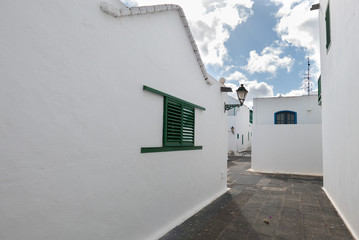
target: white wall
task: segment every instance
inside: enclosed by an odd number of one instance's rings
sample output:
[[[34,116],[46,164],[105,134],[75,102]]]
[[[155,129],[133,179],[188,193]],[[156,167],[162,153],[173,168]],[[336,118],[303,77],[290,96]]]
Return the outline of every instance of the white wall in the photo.
[[[251,148],[252,130],[252,125],[249,120],[250,110],[246,105],[240,106],[242,107],[232,109],[228,111],[228,153],[230,154],[232,153],[237,154],[243,151],[249,150]],[[228,104],[239,104],[239,101],[228,95]],[[234,128],[234,133],[232,133],[231,129],[232,125]],[[242,140],[242,134],[243,136],[243,143]]]
[[[359,30],[358,26],[359,18],[359,6],[358,1],[354,0],[342,1],[330,1],[331,41],[331,46],[327,53],[326,44],[325,13],[327,5],[327,0],[321,0],[319,14],[320,29],[322,96],[323,130],[323,154],[324,188],[330,197],[332,201],[350,229],[357,239],[359,239],[359,207],[358,203],[359,195],[359,180],[358,176],[359,168],[359,150],[358,146],[359,142],[359,112],[358,108],[359,98],[357,91],[359,88],[358,78],[359,74],[358,62],[359,50],[358,46],[359,38]]]
[[[255,98],[253,103],[254,115],[254,124],[274,124],[274,114],[279,111],[283,111],[288,110],[292,111],[297,112],[297,124],[321,124],[321,108],[318,103],[317,95],[309,95],[311,96],[304,95],[306,96],[286,97],[257,98]]]
[[[81,0],[75,3],[67,1],[34,2],[0,1],[0,139],[0,239],[6,240],[73,239],[156,239],[221,194],[226,191],[227,117],[223,112],[223,104],[227,95],[220,93],[218,82],[211,85],[206,84],[178,13],[174,11],[128,17],[114,18],[102,12],[98,2]],[[204,150],[140,154],[141,147],[160,147],[162,142],[163,100],[161,96],[142,90],[144,84],[206,108],[206,111],[196,110],[195,145],[203,146]]]
[[[251,167],[253,170],[265,172],[288,173],[310,175],[322,175],[323,170],[322,166],[321,131],[321,124],[312,124],[298,125],[288,124],[286,125],[256,125],[253,130],[252,151],[252,162]]]
[[[321,129],[321,109],[317,102],[317,96],[312,96],[287,97],[267,98],[256,98],[253,103],[254,113],[253,138],[252,141],[252,169],[257,171],[283,173],[305,174],[312,175],[322,175],[322,152]],[[297,112],[297,124],[274,124],[274,114],[279,111],[287,110]]]

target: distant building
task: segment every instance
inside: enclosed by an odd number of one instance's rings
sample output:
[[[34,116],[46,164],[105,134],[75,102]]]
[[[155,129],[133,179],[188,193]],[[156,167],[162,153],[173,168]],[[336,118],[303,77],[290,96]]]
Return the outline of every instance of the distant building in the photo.
[[[122,240],[157,239],[227,191],[227,115],[223,112],[227,94],[221,92],[219,83],[207,75],[182,9],[176,5],[162,5],[128,8],[119,2],[89,1],[0,1],[0,8],[0,179],[0,238],[22,240],[74,239],[79,240],[117,239]]]
[[[359,49],[359,29],[358,25],[359,21],[359,2],[356,0],[336,1],[320,0],[319,13],[320,44],[321,66],[321,93],[319,96],[321,101],[323,121],[322,127],[323,131],[323,161],[324,189],[341,216],[356,239],[359,239],[359,205],[358,203],[359,195],[359,111],[358,105],[359,101],[359,96],[358,92],[359,86],[359,67],[358,63]]]
[[[228,111],[228,153],[231,155],[236,155],[243,151],[250,150],[251,148],[252,131],[253,115],[253,111],[249,109],[246,105],[241,106],[233,108]],[[228,104],[239,104],[238,100],[228,95]]]
[[[309,96],[287,97],[255,98],[253,103],[254,117],[252,147],[252,169],[258,171],[280,173],[288,173],[318,175],[322,175],[323,170],[322,165],[321,119],[321,109],[318,104],[316,95]]]

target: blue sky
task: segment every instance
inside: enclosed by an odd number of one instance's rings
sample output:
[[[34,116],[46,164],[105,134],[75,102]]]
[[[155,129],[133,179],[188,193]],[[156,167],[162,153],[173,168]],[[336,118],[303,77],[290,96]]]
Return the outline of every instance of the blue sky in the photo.
[[[234,89],[242,82],[249,91],[247,105],[252,106],[252,98],[259,97],[298,95],[305,94],[302,82],[307,66],[307,57],[310,57],[313,87],[313,91],[317,89],[316,81],[319,75],[319,46],[317,16],[317,11],[309,11],[310,5],[317,3],[313,0],[176,0],[128,0],[124,3],[130,6],[136,6],[162,4],[168,3],[180,5],[183,9],[189,22],[190,27],[200,51],[201,56],[209,74],[218,79],[222,77],[226,79],[226,84]]]

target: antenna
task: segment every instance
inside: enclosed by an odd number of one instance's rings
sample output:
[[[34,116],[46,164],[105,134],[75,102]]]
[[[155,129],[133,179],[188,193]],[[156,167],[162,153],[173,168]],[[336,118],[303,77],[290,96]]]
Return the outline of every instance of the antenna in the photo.
[[[308,68],[303,79],[303,89],[308,91],[308,95],[310,95],[310,91],[312,90],[311,88],[312,84],[310,80],[311,76],[310,71],[310,62],[309,57],[307,58],[308,62]]]

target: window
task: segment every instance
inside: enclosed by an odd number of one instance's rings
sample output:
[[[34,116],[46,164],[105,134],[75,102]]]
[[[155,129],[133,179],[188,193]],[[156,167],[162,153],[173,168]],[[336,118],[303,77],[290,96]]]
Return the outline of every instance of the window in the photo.
[[[330,14],[329,1],[328,4],[325,14],[326,31],[326,47],[327,51],[328,51],[331,44],[331,37],[330,20]]]
[[[253,124],[253,111],[252,110],[248,110],[250,111],[249,114],[250,112],[249,117],[249,122]]]
[[[242,146],[244,143],[244,138],[242,133]]]
[[[297,124],[297,116],[296,112],[288,111],[280,111],[275,113],[275,124]]]
[[[237,139],[239,139],[239,134],[237,134]]]
[[[170,95],[149,87],[147,86],[143,86],[143,89],[163,96],[164,100],[164,104],[163,125],[163,130],[162,145],[164,146],[158,147],[141,147],[141,153],[155,152],[174,151],[191,150],[195,150],[202,149],[202,146],[195,146],[195,109],[205,110],[205,108],[188,102]]]
[[[194,129],[195,111],[194,107],[190,106],[183,102],[164,96],[165,108],[164,113],[163,136],[163,146],[194,146]]]
[[[318,104],[321,105],[322,104],[321,95],[321,75],[318,80]]]

